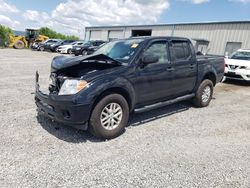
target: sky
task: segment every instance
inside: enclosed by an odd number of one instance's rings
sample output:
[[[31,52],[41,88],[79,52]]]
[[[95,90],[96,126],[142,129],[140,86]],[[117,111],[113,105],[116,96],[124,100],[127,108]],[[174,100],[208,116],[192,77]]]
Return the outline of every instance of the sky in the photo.
[[[133,25],[179,23],[217,21],[239,21],[246,20],[250,21],[250,0],[0,0],[0,24],[8,26],[15,30],[19,30],[23,31],[26,28],[39,28],[45,26],[67,35],[75,35],[80,37],[84,37],[84,27],[89,26],[118,25]]]

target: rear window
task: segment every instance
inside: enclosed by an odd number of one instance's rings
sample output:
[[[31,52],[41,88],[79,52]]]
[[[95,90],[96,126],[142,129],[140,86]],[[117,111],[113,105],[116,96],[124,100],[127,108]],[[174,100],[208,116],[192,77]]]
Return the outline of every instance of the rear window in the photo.
[[[179,61],[183,60],[187,60],[189,59],[191,55],[191,51],[189,45],[189,43],[185,41],[174,41],[173,40],[172,45],[170,48],[171,53],[173,60]]]

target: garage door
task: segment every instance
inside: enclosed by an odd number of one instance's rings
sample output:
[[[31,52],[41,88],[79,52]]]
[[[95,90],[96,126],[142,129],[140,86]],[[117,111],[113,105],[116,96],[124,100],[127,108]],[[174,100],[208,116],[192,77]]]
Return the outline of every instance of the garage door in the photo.
[[[90,40],[101,40],[102,32],[101,30],[94,30],[90,31]]]
[[[109,40],[117,39],[121,39],[124,38],[124,36],[123,38],[124,34],[123,30],[110,30],[109,33],[109,37],[108,35]]]
[[[225,56],[229,56],[234,52],[241,48],[242,44],[241,42],[227,42],[225,52]]]

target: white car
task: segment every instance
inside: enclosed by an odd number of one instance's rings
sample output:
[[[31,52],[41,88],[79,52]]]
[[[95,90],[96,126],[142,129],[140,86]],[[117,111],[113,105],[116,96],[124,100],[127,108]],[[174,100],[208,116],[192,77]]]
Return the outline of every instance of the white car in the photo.
[[[233,79],[250,81],[250,49],[248,50],[244,49],[240,49],[232,54],[230,57],[226,58],[225,59],[225,75],[224,73],[225,78]]]
[[[59,53],[66,54],[72,54],[72,49],[74,45],[80,45],[84,43],[81,41],[77,41],[79,42],[74,42],[70,44],[59,46],[57,50]]]

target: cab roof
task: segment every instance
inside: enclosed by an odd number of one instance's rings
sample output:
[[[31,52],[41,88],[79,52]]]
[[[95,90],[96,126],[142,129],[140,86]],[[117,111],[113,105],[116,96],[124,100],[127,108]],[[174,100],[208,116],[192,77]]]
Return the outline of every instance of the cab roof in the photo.
[[[184,37],[179,37],[165,36],[141,36],[137,37],[132,37],[127,39],[143,39],[147,40],[145,39],[149,40],[160,39],[175,40],[180,40],[189,41],[189,39]]]

